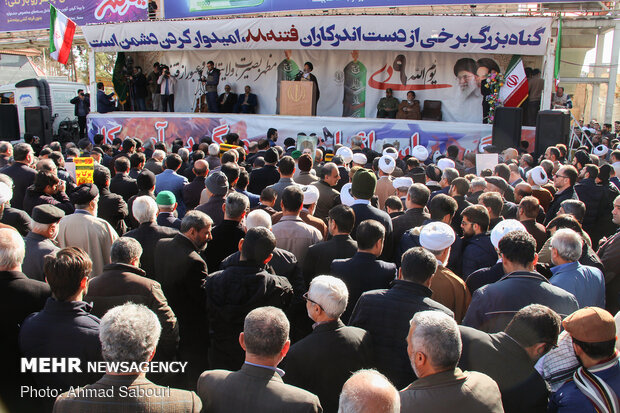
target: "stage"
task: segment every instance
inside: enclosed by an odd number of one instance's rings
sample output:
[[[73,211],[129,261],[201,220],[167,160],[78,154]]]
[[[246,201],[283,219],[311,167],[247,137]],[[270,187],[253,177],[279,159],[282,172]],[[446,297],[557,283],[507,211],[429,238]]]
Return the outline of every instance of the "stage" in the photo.
[[[364,136],[364,145],[376,149],[381,148],[384,143],[391,143],[398,148],[401,156],[409,155],[413,146],[420,144],[426,146],[431,154],[437,151],[445,152],[447,146],[454,144],[461,148],[461,154],[478,151],[480,143],[488,144],[492,143],[492,125],[470,123],[384,119],[329,117],[322,116],[318,117],[267,115],[197,113],[136,112],[114,112],[105,114],[91,113],[87,119],[88,136],[92,140],[95,134],[103,134],[108,144],[115,138],[136,138],[143,142],[165,142],[169,144],[176,139],[181,139],[189,150],[205,136],[210,136],[216,142],[220,142],[227,133],[237,133],[243,141],[248,143],[266,137],[267,130],[272,127],[278,130],[280,145],[286,137],[295,137],[302,132],[307,135],[316,134],[324,147],[331,148],[335,143],[349,146],[351,137],[358,135]],[[534,148],[535,127],[522,127],[522,139],[530,142],[530,149]]]

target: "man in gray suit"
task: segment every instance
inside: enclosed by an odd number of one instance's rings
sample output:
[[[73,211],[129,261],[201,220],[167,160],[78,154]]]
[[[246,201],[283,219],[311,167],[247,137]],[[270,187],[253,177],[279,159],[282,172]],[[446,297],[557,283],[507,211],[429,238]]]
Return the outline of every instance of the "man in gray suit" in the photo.
[[[260,307],[250,312],[245,318],[244,330],[239,337],[240,344],[246,353],[245,362],[240,371],[234,372],[223,370],[215,370],[205,371],[200,377],[197,384],[197,392],[203,403],[203,413],[235,412],[240,413],[285,412],[289,413],[302,412],[306,413],[323,411],[317,396],[304,390],[284,383],[281,376],[285,373],[276,367],[286,355],[290,347],[289,332],[289,321],[280,309],[273,307]]]

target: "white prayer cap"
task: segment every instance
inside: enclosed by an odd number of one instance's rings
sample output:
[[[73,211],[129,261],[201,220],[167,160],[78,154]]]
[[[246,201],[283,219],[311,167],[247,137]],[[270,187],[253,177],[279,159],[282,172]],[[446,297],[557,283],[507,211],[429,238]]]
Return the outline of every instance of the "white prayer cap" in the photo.
[[[340,196],[341,202],[343,205],[352,206],[355,200],[351,193],[351,189],[352,185],[351,183],[346,183],[341,189]]]
[[[313,185],[306,185],[301,188],[304,195],[303,205],[310,205],[316,203],[319,197],[319,191],[317,187]]]
[[[412,178],[403,176],[404,177],[399,177],[394,179],[393,182],[393,187],[396,189],[403,188],[407,188],[407,189],[413,185],[413,181]]]
[[[421,145],[418,145],[413,148],[412,152],[412,156],[422,162],[426,161],[427,158],[428,160],[429,154],[427,148]]]
[[[352,157],[352,158],[353,163],[360,165],[365,165],[367,162],[367,156],[362,153],[354,153]]]
[[[607,155],[608,151],[609,150],[607,146],[601,144],[595,147],[592,152],[595,156],[596,155],[600,157],[603,157]]]
[[[526,228],[524,227],[522,223],[517,220],[513,219],[508,219],[499,222],[493,229],[490,236],[493,246],[497,249],[500,241],[503,237],[509,233],[516,231],[522,231],[527,232]]]
[[[12,190],[9,186],[2,182],[0,182],[0,205],[1,205],[11,200],[13,195]]]
[[[548,181],[547,173],[546,173],[545,169],[541,166],[536,166],[535,168],[531,169],[528,173],[535,185],[539,185],[540,186],[545,185]]]
[[[454,243],[456,236],[454,231],[450,225],[442,222],[433,222],[423,226],[420,233],[419,240],[421,246],[429,250],[436,251],[441,251],[449,247]]]
[[[383,150],[382,155],[386,156],[384,155],[390,156],[394,159],[397,159],[398,157],[398,151],[393,147],[388,147]]]
[[[335,155],[337,156],[341,156],[343,159],[345,165],[350,163],[351,162],[353,157],[353,153],[351,149],[345,146],[341,147],[337,150]]]
[[[442,172],[447,168],[455,168],[455,163],[452,159],[446,158],[442,158],[437,162],[437,166]]]
[[[440,156],[442,156],[441,152],[438,150],[433,153],[433,163],[437,164],[437,160],[438,161]]]
[[[383,155],[379,160],[379,167],[384,173],[391,174],[394,170],[396,166],[396,164],[395,159],[388,155]]]

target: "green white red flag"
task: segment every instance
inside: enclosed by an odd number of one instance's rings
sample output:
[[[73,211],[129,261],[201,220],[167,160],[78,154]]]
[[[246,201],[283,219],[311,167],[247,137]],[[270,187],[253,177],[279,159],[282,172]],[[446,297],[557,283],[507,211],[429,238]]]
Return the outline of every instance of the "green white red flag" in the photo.
[[[523,101],[528,97],[528,83],[521,57],[517,55],[514,55],[509,64],[504,77],[504,83],[499,92],[499,98],[504,107],[519,107]]]
[[[50,57],[62,64],[66,64],[71,53],[71,47],[76,28],[76,24],[53,6],[50,4]]]

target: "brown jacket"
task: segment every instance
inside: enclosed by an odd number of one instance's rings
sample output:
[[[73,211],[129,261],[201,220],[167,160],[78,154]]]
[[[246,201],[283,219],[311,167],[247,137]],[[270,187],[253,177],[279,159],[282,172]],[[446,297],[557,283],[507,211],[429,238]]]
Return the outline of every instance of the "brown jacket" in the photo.
[[[454,317],[457,323],[460,323],[464,317],[471,300],[471,295],[464,281],[447,268],[439,264],[437,269],[431,280],[430,288],[433,292],[431,298],[447,307],[454,312]]]
[[[375,194],[377,195],[379,202],[379,209],[385,210],[385,202],[388,197],[392,195],[396,195],[396,190],[393,186],[393,178],[390,176],[381,176],[378,180],[376,186]]]
[[[323,412],[317,396],[305,390],[284,383],[281,377],[276,371],[266,368],[244,364],[239,371],[233,372],[222,370],[212,370],[204,372],[200,377],[197,384],[197,392],[204,405],[203,412],[208,413],[262,413],[273,412],[302,413]]]
[[[322,236],[322,241],[327,239],[328,232],[328,228],[324,221],[312,215],[304,208],[300,213],[300,217],[302,221],[320,231]],[[272,215],[272,224],[274,225],[279,222],[283,215],[283,212],[278,212]]]
[[[201,411],[202,403],[194,392],[155,385],[144,377],[135,375],[112,375],[106,374],[94,384],[74,389],[73,393],[67,392],[60,395],[55,402],[53,412],[58,413],[121,413],[130,411],[134,413],[197,413]]]
[[[151,279],[145,277],[145,272],[139,268],[126,264],[114,263],[104,266],[104,272],[90,281],[85,301],[93,302],[92,314],[100,318],[110,309],[116,306],[131,302],[145,305],[157,315],[162,327],[161,335],[156,354],[156,360],[173,360],[178,346],[179,334],[177,320],[175,315],[170,307],[159,283]]]
[[[414,100],[412,104],[409,104],[408,100],[404,100],[399,104],[398,111],[395,118],[400,119],[421,120],[421,114],[420,103],[418,100]],[[405,108],[407,109],[405,112]]]
[[[406,388],[400,392],[401,404],[401,413],[423,412],[444,413],[504,413],[501,396],[497,383],[485,374],[474,372],[464,372],[457,368],[453,370],[445,371],[418,379]]]

